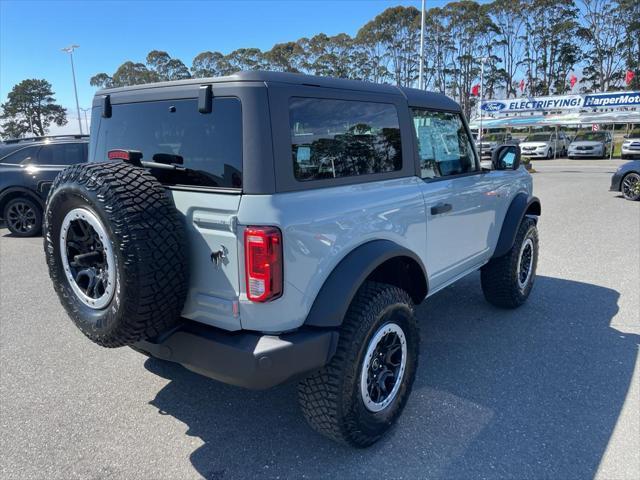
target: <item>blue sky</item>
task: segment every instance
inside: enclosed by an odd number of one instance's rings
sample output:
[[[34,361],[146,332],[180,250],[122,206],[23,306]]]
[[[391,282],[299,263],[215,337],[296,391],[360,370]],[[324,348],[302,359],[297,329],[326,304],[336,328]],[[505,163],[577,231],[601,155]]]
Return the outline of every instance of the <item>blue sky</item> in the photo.
[[[293,40],[321,32],[332,34],[343,32],[353,35],[365,23],[390,6],[400,5],[420,7],[420,0],[307,0],[167,1],[157,0],[121,1],[54,1],[0,0],[0,99],[5,102],[7,94],[15,84],[26,78],[44,78],[51,82],[58,102],[69,109],[69,128],[77,127],[69,58],[59,49],[74,43],[81,46],[74,52],[80,107],[89,107],[95,89],[89,85],[89,78],[99,72],[113,73],[124,60],[143,61],[149,50],[160,49],[182,60],[189,66],[193,57],[202,51],[217,50],[226,53],[240,47],[256,47],[266,50],[276,43]],[[427,0],[427,8],[444,5],[446,0]]]

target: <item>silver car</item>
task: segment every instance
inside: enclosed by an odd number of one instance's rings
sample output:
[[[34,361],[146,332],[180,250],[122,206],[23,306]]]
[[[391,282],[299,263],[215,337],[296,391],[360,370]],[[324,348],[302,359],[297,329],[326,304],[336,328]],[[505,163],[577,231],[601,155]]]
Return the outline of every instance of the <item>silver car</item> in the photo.
[[[612,144],[612,137],[610,132],[598,131],[588,131],[584,132],[579,132],[570,144],[567,157],[571,159],[579,157],[606,158],[609,155]]]
[[[558,134],[551,132],[542,132],[528,135],[520,144],[521,150],[523,156],[543,158],[550,159],[557,155],[562,157],[566,154],[569,144],[569,140],[563,132],[558,132]]]

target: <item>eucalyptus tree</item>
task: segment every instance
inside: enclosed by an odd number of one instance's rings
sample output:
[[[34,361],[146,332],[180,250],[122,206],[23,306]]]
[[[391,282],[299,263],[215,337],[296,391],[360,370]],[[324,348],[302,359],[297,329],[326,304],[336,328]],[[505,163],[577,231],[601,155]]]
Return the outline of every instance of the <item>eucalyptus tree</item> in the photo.
[[[173,58],[165,51],[153,50],[146,56],[146,65],[148,69],[154,72],[160,81],[167,81],[185,79],[192,77],[189,70],[181,60]]]
[[[233,69],[228,60],[222,53],[218,52],[204,51],[199,54],[192,60],[191,73],[194,78],[203,78],[227,75],[232,73]]]
[[[506,97],[517,96],[518,76],[521,72],[525,56],[525,50],[522,40],[525,28],[525,18],[523,14],[526,4],[525,0],[496,0],[488,6],[488,12],[492,19],[495,26],[495,50],[500,56],[499,67],[495,73],[502,82]]]
[[[485,7],[473,1],[461,1],[447,4],[442,10],[455,48],[455,53],[452,57],[450,83],[451,93],[460,103],[464,113],[469,117],[471,112],[472,104],[470,93],[473,83],[477,81],[480,71],[480,63],[478,58],[491,55],[492,36],[495,32],[495,26],[489,16]]]
[[[547,95],[555,93],[563,93],[568,90],[567,79],[570,72],[579,61],[581,54],[578,33],[578,11],[573,0],[531,0],[523,12],[526,21],[524,40],[527,52],[525,60],[527,67],[529,89],[532,95]]]
[[[358,32],[356,39],[362,49],[366,51],[372,64],[367,70],[368,74],[372,76],[371,80],[376,82],[389,81],[402,86],[413,86],[418,76],[418,49],[420,29],[419,21],[420,13],[415,7],[406,7],[398,6],[389,8],[384,11],[362,27]]]

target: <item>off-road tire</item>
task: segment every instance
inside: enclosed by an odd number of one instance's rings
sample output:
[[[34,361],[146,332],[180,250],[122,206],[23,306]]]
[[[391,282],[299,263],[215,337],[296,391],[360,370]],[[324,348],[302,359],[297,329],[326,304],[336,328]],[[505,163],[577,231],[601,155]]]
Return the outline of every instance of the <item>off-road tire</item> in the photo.
[[[481,269],[481,284],[486,301],[498,307],[510,309],[516,308],[525,303],[534,285],[538,256],[538,236],[536,222],[531,218],[525,216],[520,225],[513,245],[507,254],[492,260]],[[518,277],[518,264],[523,246],[529,238],[533,245],[533,257],[530,276],[523,289],[519,284]]]
[[[365,447],[377,442],[394,423],[401,413],[409,396],[414,380],[419,356],[419,334],[412,301],[407,292],[395,286],[374,282],[365,282],[356,295],[349,308],[341,328],[336,353],[323,369],[300,382],[298,389],[299,403],[308,423],[318,432],[338,442],[357,447]],[[399,389],[392,402],[379,412],[373,412],[366,408],[360,388],[361,374],[369,343],[380,328],[391,323],[399,325],[406,338],[407,352],[406,365]]]
[[[185,301],[188,285],[186,235],[180,215],[166,191],[158,181],[143,169],[121,162],[111,162],[71,165],[56,177],[49,194],[45,212],[44,247],[50,275],[61,303],[78,328],[93,342],[106,347],[119,347],[157,336],[176,324]],[[116,271],[113,297],[105,308],[97,309],[85,305],[74,291],[64,269],[60,234],[63,220],[67,213],[79,207],[95,215],[104,226],[115,259]]]

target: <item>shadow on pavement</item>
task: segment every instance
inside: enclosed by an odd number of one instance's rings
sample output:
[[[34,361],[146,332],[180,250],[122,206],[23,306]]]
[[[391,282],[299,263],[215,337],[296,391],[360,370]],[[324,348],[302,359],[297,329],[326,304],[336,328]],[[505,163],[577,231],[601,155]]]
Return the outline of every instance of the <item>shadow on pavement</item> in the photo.
[[[144,364],[149,371],[171,380],[151,402],[163,414],[171,415],[188,426],[187,434],[199,437],[204,443],[191,454],[191,463],[204,478],[295,477],[458,478],[592,478],[596,472],[627,394],[637,354],[638,336],[622,334],[608,325],[617,311],[618,292],[594,285],[548,277],[538,277],[529,303],[516,311],[497,310],[483,301],[477,274],[439,293],[418,309],[422,330],[421,362],[414,390],[398,426],[383,441],[364,451],[339,446],[310,431],[297,407],[294,384],[263,392],[252,392],[208,380],[171,363],[150,359]]]

